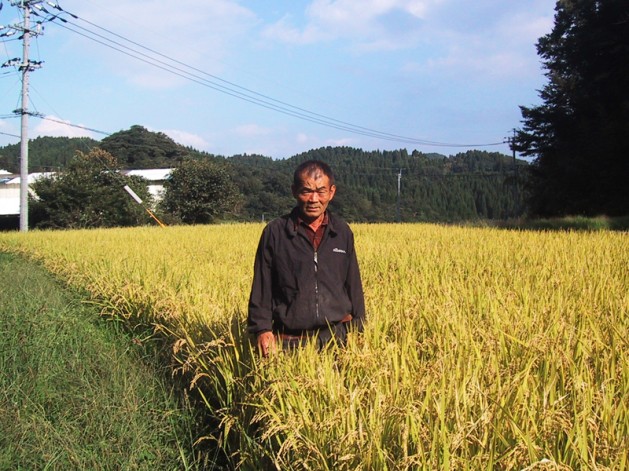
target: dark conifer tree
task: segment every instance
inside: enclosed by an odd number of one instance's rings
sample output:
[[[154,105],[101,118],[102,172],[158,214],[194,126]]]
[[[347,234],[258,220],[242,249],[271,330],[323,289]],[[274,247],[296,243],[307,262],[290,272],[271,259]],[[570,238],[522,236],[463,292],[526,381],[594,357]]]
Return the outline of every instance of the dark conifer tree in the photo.
[[[556,216],[571,214],[594,215],[600,214],[621,215],[629,213],[629,193],[626,189],[626,180],[629,175],[629,53],[629,2],[625,0],[559,0],[556,5],[555,23],[552,32],[538,40],[537,49],[547,73],[548,83],[539,93],[544,104],[533,107],[521,107],[524,125],[517,135],[516,146],[525,155],[537,157],[532,170],[530,208],[533,215]]]

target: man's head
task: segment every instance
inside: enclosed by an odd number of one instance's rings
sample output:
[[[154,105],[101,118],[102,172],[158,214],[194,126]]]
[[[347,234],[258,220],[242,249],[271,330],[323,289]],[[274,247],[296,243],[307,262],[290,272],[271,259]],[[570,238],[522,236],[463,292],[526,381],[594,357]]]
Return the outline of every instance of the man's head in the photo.
[[[294,173],[292,189],[292,193],[296,200],[302,217],[306,222],[310,222],[314,221],[323,215],[329,203],[334,197],[336,190],[333,173],[330,167],[326,163],[315,160],[309,160],[299,165]]]

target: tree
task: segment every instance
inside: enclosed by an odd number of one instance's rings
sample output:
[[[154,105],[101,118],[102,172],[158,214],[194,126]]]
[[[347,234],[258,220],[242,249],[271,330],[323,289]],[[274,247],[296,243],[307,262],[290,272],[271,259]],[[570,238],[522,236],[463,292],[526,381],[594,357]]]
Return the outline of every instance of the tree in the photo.
[[[598,214],[621,215],[629,213],[629,194],[626,190],[626,179],[629,174],[629,48],[629,3],[625,0],[559,0],[556,5],[555,23],[552,32],[538,40],[537,47],[549,82],[539,93],[544,104],[533,107],[521,107],[524,128],[516,135],[516,148],[525,155],[536,157],[532,168],[529,206],[533,215],[558,216],[568,214],[594,215]]]
[[[348,147],[322,147],[285,159],[276,159],[260,155],[238,155],[222,157],[187,148],[188,156],[184,159],[214,162],[228,169],[232,180],[240,194],[236,212],[229,217],[245,221],[269,219],[285,214],[295,204],[290,189],[294,168],[306,159],[319,158],[330,164],[337,178],[338,191],[330,207],[339,215],[351,221],[392,221],[396,219],[397,199],[397,180],[399,169],[403,169],[400,199],[401,221],[454,221],[463,219],[517,217],[523,214],[523,179],[515,176],[525,175],[528,165],[524,160],[515,161],[516,171],[512,157],[502,154],[483,151],[469,151],[448,157],[441,154],[425,154],[416,150],[411,152],[402,149],[394,151],[369,151]],[[32,156],[39,170],[63,171],[78,148],[85,153],[93,143],[85,138],[60,138],[46,137],[33,140]],[[166,147],[162,153],[154,151],[155,159],[143,160],[143,166],[154,168],[175,165],[176,159],[168,161],[160,160],[173,144],[142,128],[134,126],[131,130],[118,133],[120,148],[140,142],[153,143],[160,149],[161,141]],[[19,148],[13,145],[0,148],[0,165],[8,155],[19,166]],[[164,221],[176,223],[182,220],[174,217]],[[123,161],[119,167],[126,168],[129,162]]]
[[[90,138],[84,137],[76,138],[60,137],[40,136],[33,139],[29,140],[29,170],[32,172],[45,172],[56,171],[65,167],[69,162],[77,151],[89,152],[92,148],[97,146],[98,142]],[[0,149],[0,168],[5,168],[10,171],[15,173],[19,173],[20,169],[21,147],[20,143],[8,145]]]
[[[87,154],[78,151],[67,167],[65,171],[38,180],[31,185],[36,197],[32,197],[29,206],[34,227],[47,228],[82,228],[128,226],[139,225],[148,222],[147,215],[142,206],[138,205],[124,189],[125,184],[129,186],[149,205],[151,200],[146,181],[140,177],[127,177],[119,173],[116,159],[105,151],[95,148]]]
[[[240,200],[239,194],[225,166],[208,160],[187,160],[172,171],[164,186],[165,190],[164,198],[161,204],[164,210],[183,222],[189,224],[201,224],[213,222],[227,212],[235,209]]]
[[[103,139],[99,147],[116,157],[123,167],[129,169],[162,168],[167,168],[181,162],[183,158],[189,154],[188,150],[175,142],[163,133],[159,132],[152,132],[139,125],[133,125],[129,130],[117,132]]]

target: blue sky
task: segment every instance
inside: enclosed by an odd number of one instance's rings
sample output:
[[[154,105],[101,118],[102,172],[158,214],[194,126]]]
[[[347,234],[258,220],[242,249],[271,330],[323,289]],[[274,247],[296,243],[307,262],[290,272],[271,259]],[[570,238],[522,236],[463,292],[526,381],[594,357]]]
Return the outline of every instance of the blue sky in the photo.
[[[44,61],[43,67],[30,74],[30,109],[50,119],[29,118],[29,136],[89,136],[100,140],[105,135],[60,123],[68,123],[112,134],[136,124],[167,134],[180,143],[219,155],[257,153],[281,159],[321,146],[345,145],[369,150],[402,148],[450,155],[474,148],[511,154],[508,145],[480,146],[500,142],[522,123],[519,106],[539,104],[538,90],[546,83],[534,43],[553,28],[554,0],[270,0],[266,1],[202,0],[56,0],[61,8],[78,16],[67,23],[45,23],[44,34],[32,40],[30,59]],[[20,107],[21,81],[16,68],[6,67],[0,72],[0,145],[17,142],[20,131],[20,120],[6,117]],[[306,120],[260,106],[213,89],[216,84],[284,108],[310,118]],[[22,55],[21,41],[8,40],[0,48],[0,62]],[[21,21],[17,9],[4,0],[0,24],[9,25]],[[112,49],[131,47],[145,55],[140,57],[172,70],[177,67],[179,76]],[[82,35],[102,34],[102,45]],[[60,13],[45,3],[49,11]]]

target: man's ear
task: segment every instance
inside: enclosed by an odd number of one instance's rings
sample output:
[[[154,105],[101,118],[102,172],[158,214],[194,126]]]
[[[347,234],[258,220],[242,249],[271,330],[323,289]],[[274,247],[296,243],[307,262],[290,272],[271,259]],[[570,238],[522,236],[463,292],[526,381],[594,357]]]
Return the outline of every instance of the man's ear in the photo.
[[[297,198],[298,196],[298,191],[297,193],[298,188],[294,185],[291,185],[291,190],[293,197]]]
[[[330,196],[329,201],[332,200],[335,194],[336,190],[336,184],[335,186],[334,184],[330,186]]]

